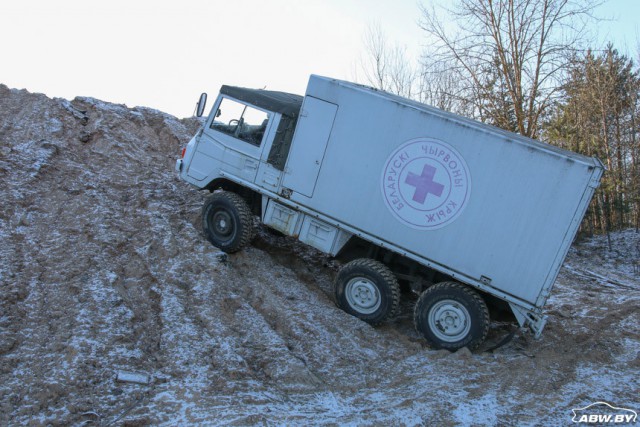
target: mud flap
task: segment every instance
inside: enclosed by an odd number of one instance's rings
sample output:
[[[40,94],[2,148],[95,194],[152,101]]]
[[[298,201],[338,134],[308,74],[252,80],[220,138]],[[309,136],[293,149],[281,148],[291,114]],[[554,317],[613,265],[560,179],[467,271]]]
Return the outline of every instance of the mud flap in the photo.
[[[547,322],[547,316],[535,313],[522,307],[510,302],[509,301],[509,305],[518,322],[520,326],[524,327],[525,326],[529,327],[534,334],[534,338],[538,339],[541,335],[544,328]]]

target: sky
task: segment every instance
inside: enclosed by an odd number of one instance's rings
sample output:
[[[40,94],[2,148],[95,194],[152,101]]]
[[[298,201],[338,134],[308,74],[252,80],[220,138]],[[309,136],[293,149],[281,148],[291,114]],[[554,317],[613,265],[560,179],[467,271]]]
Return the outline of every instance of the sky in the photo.
[[[106,0],[0,0],[0,82],[10,87],[71,99],[77,96],[89,96],[133,107],[140,105],[158,109],[180,117],[191,116],[200,93],[204,91],[214,98],[222,84],[287,91],[303,95],[310,73],[354,81],[364,50],[363,38],[368,26],[377,23],[390,42],[406,47],[408,55],[417,58],[426,39],[417,24],[420,17],[419,2],[414,0]],[[640,28],[636,20],[640,13],[640,0],[611,0],[596,10],[597,15],[606,19],[592,29],[600,41],[611,40],[620,51],[637,59]],[[424,5],[445,0],[421,0]]]

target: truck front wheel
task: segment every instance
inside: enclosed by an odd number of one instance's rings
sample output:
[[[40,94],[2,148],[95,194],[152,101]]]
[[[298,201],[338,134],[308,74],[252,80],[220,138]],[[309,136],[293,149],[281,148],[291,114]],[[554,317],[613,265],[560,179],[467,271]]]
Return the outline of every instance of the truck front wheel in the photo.
[[[472,350],[478,347],[484,340],[488,332],[490,322],[488,309],[485,302],[477,292],[469,287],[457,282],[444,282],[434,285],[423,292],[416,304],[414,312],[414,321],[416,329],[427,341],[432,348],[439,349],[457,350],[465,346]]]
[[[395,315],[399,305],[399,284],[390,269],[378,261],[363,258],[352,261],[343,266],[338,274],[334,285],[334,289],[338,306],[346,312],[373,325],[379,324]]]
[[[253,234],[253,220],[250,209],[245,201],[238,195],[234,193],[223,191],[212,193],[203,206],[202,217],[203,230],[208,240],[215,246],[228,253],[233,253],[238,251],[248,244]]]

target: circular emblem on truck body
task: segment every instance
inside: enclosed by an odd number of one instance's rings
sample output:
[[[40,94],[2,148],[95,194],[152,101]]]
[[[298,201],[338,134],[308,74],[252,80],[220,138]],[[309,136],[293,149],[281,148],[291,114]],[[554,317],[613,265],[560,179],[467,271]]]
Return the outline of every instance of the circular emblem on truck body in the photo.
[[[461,214],[470,196],[471,179],[468,167],[462,156],[451,146],[445,142],[429,138],[420,138],[405,142],[392,153],[385,164],[382,179],[382,191],[386,205],[396,218],[412,228],[430,230],[438,229],[452,222]]]

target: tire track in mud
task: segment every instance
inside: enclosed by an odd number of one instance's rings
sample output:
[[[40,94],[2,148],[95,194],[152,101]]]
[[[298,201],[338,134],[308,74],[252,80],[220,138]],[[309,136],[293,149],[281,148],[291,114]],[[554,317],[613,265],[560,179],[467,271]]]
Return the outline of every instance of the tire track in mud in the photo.
[[[455,395],[455,387],[442,387],[442,375],[459,388],[466,390],[459,398],[482,402],[490,407],[512,405],[513,410],[500,410],[500,419],[516,422],[520,420],[554,420],[553,415],[544,411],[562,404],[569,408],[582,400],[597,399],[597,387],[590,393],[575,393],[586,380],[584,366],[617,366],[624,372],[631,368],[622,362],[628,358],[629,348],[620,344],[619,339],[638,340],[638,329],[612,334],[611,328],[622,323],[638,324],[632,320],[638,313],[637,298],[624,297],[630,304],[619,309],[611,310],[616,305],[609,296],[616,293],[601,289],[599,293],[588,293],[577,298],[572,295],[560,296],[574,302],[575,307],[592,307],[592,313],[569,322],[555,313],[553,300],[549,306],[552,318],[544,339],[536,342],[527,334],[518,333],[513,341],[496,354],[463,355],[404,349],[403,357],[392,367],[375,381],[356,387],[368,389],[367,393],[376,394],[385,389],[400,390],[413,382],[416,389],[437,385],[441,389],[434,395],[446,398]],[[285,269],[291,267],[298,279],[301,279],[299,269],[303,270],[302,280],[297,282],[310,289],[315,286],[304,278],[314,269],[307,264],[304,255],[278,247],[274,248],[259,241],[257,246],[268,250],[277,270],[278,264]],[[272,304],[266,304],[262,296],[258,297],[248,294],[256,311],[268,313],[263,317],[270,320]],[[450,410],[451,405],[438,400],[427,399],[431,408],[438,412],[431,420],[439,419]],[[391,400],[387,407],[390,411],[410,408],[413,402]],[[272,319],[268,322],[274,332],[285,337],[296,334],[281,328],[278,321]],[[544,395],[538,395],[535,405],[528,397],[521,403],[514,399],[527,395],[531,390],[544,391]],[[284,323],[290,327],[298,322],[309,324],[308,319],[283,315]],[[401,338],[402,332],[394,326],[375,331],[381,334],[388,332],[395,339]],[[342,371],[339,365],[331,367],[351,381],[358,378],[358,373]],[[343,395],[348,388],[336,381],[328,388]],[[364,393],[353,403],[357,406],[370,404]],[[572,294],[576,293],[576,277],[571,277],[568,291]],[[359,350],[368,349],[373,350],[371,342],[359,343]],[[382,371],[382,367],[364,359],[370,369]],[[593,320],[600,322],[604,329],[593,331]],[[303,352],[308,356],[315,353],[315,349],[307,347]],[[466,407],[457,407],[470,412],[476,411],[473,406]],[[330,322],[343,324],[337,315]],[[557,286],[562,289],[566,286],[561,278]],[[384,354],[387,349],[376,349],[377,354]],[[482,369],[476,375],[468,375],[475,369]],[[455,379],[461,372],[467,372],[465,377]],[[323,286],[319,284],[316,289],[325,292]],[[431,364],[434,370],[426,369],[426,364]],[[421,375],[427,375],[421,380],[415,378]],[[413,360],[418,354],[422,361]],[[261,276],[252,269],[253,276]],[[602,379],[602,372],[595,375]],[[403,342],[395,342],[400,348]],[[581,333],[583,327],[588,335]],[[239,267],[248,267],[246,262]],[[262,265],[258,257],[256,264]]]
[[[301,360],[314,383],[316,379],[321,381],[320,389],[330,387],[338,389],[344,387],[351,389],[376,380],[377,372],[385,363],[380,360],[380,352],[386,352],[389,359],[406,357],[406,349],[396,340],[390,342],[390,336],[348,315],[337,308],[332,299],[325,292],[325,288],[330,286],[331,270],[322,267],[323,262],[314,265],[291,254],[286,267],[274,260],[273,255],[251,247],[247,252],[231,257],[230,263],[236,265],[243,280],[251,286],[245,289],[242,298],[245,304],[250,306],[249,313],[259,317],[264,335],[272,335],[280,350],[280,355],[295,365]],[[300,282],[300,274],[306,275],[305,281]],[[365,365],[370,365],[371,369],[361,369]],[[415,346],[412,351],[420,350],[420,346]],[[313,282],[308,279],[309,274],[314,277]],[[254,356],[262,354],[257,351]]]

